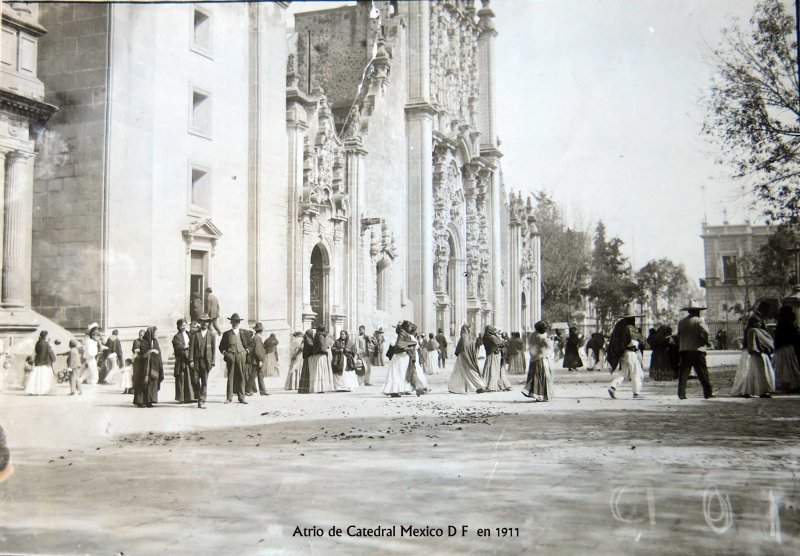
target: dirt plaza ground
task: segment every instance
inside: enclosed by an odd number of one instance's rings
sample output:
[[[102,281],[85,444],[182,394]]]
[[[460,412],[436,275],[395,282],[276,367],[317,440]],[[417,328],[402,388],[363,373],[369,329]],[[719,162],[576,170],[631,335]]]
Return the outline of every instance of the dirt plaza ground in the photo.
[[[800,488],[800,396],[777,396],[772,399],[727,398],[738,353],[712,354],[712,379],[720,397],[703,401],[697,380],[690,382],[690,400],[678,401],[675,383],[646,382],[644,400],[633,400],[626,384],[615,401],[606,394],[609,373],[556,370],[556,400],[534,404],[520,395],[519,376],[512,392],[459,396],[446,393],[447,371],[431,378],[432,393],[423,397],[385,398],[377,385],[351,393],[299,395],[281,390],[282,378],[269,379],[270,396],[247,398],[252,403],[224,405],[224,378],[213,376],[207,410],[172,403],[173,383],[164,382],[158,407],[138,410],[115,387],[100,386],[74,397],[60,384],[52,396],[29,397],[17,389],[0,394],[0,421],[8,435],[16,471],[0,488],[0,553],[63,554],[418,554],[424,551],[434,554],[800,554]],[[377,368],[373,382],[381,385],[384,370]]]

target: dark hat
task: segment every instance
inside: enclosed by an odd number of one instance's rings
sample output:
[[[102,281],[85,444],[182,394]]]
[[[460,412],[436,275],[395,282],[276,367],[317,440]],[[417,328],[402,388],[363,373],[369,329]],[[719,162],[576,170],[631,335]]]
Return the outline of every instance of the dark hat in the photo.
[[[207,313],[204,313],[200,315],[197,320],[198,322],[202,321],[209,322],[213,320],[213,319],[210,318]]]
[[[253,330],[256,332],[260,332],[264,330],[262,323],[259,322],[254,325]]]
[[[239,313],[233,313],[228,319],[229,321],[234,322],[241,322],[242,320],[238,314]]]
[[[691,298],[687,306],[682,308],[681,311],[697,311],[706,310],[708,307],[702,306],[695,298]]]

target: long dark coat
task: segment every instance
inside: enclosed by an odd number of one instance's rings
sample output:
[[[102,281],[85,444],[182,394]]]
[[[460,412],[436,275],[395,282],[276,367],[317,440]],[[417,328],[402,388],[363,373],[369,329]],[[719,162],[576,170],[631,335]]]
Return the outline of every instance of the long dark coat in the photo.
[[[158,402],[158,392],[164,377],[161,349],[155,335],[155,327],[149,327],[140,343],[140,355],[134,366],[134,403],[141,406],[154,404]]]

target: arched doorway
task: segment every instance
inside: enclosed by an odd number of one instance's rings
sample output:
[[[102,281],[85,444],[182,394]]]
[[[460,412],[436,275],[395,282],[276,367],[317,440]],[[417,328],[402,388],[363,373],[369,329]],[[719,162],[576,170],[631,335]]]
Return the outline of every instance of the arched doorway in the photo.
[[[318,328],[322,326],[328,327],[329,313],[328,309],[329,301],[329,288],[328,281],[330,269],[329,260],[326,250],[320,243],[313,248],[311,256],[310,285],[310,302],[311,308],[316,316],[313,322],[313,328]]]

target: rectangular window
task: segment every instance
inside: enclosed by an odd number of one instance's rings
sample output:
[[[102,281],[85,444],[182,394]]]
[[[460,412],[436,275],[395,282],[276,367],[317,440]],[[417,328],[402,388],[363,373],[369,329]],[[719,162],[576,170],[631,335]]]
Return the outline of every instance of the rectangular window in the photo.
[[[0,53],[2,56],[1,60],[3,69],[11,71],[17,71],[17,40],[18,34],[16,30],[7,26],[2,28],[2,43],[0,46]]]
[[[211,173],[209,168],[204,167],[193,164],[190,167],[189,202],[189,214],[202,216],[209,215],[211,211]]]
[[[212,26],[211,13],[205,9],[198,6],[194,6],[192,12],[192,50],[205,55],[210,56],[212,49]]]
[[[737,258],[736,256],[722,256],[722,279],[723,283],[737,283],[738,279]]]
[[[191,93],[190,122],[190,132],[207,138],[211,138],[212,124],[212,100],[209,92],[193,87],[192,86]]]

